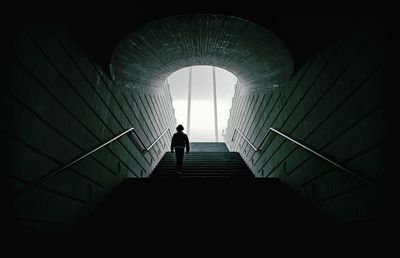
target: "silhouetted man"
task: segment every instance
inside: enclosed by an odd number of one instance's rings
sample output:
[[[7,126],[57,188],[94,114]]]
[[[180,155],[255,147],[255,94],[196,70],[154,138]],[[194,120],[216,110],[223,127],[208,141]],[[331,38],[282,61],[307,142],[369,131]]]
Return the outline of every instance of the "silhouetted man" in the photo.
[[[185,129],[182,125],[178,125],[176,129],[177,133],[174,134],[172,138],[171,145],[171,152],[173,153],[175,148],[176,162],[176,168],[178,172],[179,173],[180,173],[182,169],[182,165],[185,146],[186,148],[186,154],[188,154],[190,149],[188,137],[185,133],[181,132]]]

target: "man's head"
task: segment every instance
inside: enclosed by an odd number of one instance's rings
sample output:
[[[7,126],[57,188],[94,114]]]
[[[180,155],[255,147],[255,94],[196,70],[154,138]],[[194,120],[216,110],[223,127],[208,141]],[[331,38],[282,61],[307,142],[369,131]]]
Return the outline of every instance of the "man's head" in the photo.
[[[176,129],[178,132],[182,132],[184,129],[184,128],[181,124],[177,126]]]

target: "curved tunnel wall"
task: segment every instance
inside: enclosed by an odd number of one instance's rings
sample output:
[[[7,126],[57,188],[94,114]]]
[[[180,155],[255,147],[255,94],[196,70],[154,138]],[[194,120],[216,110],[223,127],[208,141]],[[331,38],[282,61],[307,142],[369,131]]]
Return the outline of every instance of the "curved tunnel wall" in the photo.
[[[111,60],[111,72],[115,80],[132,88],[138,88],[143,87],[147,89],[161,86],[170,74],[185,67],[196,65],[202,65],[217,66],[234,74],[247,89],[265,88],[283,86],[289,79],[293,71],[293,61],[290,53],[286,46],[275,34],[260,26],[245,20],[230,16],[198,14],[199,15],[185,15],[165,18],[142,26],[130,34],[118,44],[113,53]]]
[[[5,122],[1,126],[1,133],[5,143],[5,152],[10,156],[5,157],[6,179],[2,181],[8,189],[11,221],[8,225],[18,238],[46,236],[65,232],[88,214],[103,197],[126,177],[147,177],[169,147],[170,135],[166,134],[150,151],[145,152],[134,134],[127,135],[80,161],[64,172],[19,196],[15,197],[19,190],[29,183],[57,169],[105,142],[129,128],[134,127],[147,148],[166,128],[175,129],[175,120],[168,85],[164,84],[156,90],[150,91],[137,90],[133,91],[127,88],[117,87],[103,71],[82,52],[62,27],[55,27],[48,24],[22,22],[13,29],[13,53],[11,59],[10,74],[5,93],[1,95],[2,104],[5,104]]]
[[[374,222],[379,215],[380,185],[385,169],[385,147],[384,143],[386,116],[384,106],[385,82],[384,75],[384,44],[382,35],[365,29],[360,29],[338,40],[336,44],[325,47],[321,52],[314,56],[296,73],[285,87],[261,91],[249,92],[242,90],[241,84],[237,85],[229,120],[225,140],[231,151],[238,151],[257,177],[278,177],[301,193],[314,204],[319,206],[324,213],[343,226],[359,226]],[[275,134],[270,134],[264,144],[260,145],[270,126],[321,153],[361,176],[376,183],[378,187],[369,186],[287,140]],[[255,152],[237,133],[232,143],[232,138],[235,128],[241,130],[256,147],[261,147],[261,151]]]

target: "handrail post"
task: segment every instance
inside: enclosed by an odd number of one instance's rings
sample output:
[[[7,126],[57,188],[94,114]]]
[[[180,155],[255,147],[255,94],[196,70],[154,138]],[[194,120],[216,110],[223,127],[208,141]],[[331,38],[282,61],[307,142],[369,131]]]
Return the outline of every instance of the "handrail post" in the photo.
[[[259,149],[254,146],[244,135],[238,128],[237,130],[238,132],[244,139],[255,151],[259,151]]]
[[[237,127],[236,129],[235,127],[234,132],[231,138],[231,147],[230,145],[231,149],[234,141],[235,133],[236,135]]]
[[[146,149],[145,145],[138,134],[136,130],[134,128],[133,132],[136,136],[136,137],[139,141],[141,144],[143,148],[143,150],[142,151]]]
[[[255,151],[259,151],[259,149],[254,146],[243,134],[239,129],[235,128],[234,133],[232,137],[231,143],[232,141],[233,143],[235,134],[237,131],[244,139]]]
[[[237,130],[236,127],[232,136],[231,141],[232,143],[234,141],[234,137],[236,133]]]
[[[262,141],[260,144],[258,149],[261,150],[261,146],[262,147],[264,143],[267,138],[267,137],[269,134],[271,130],[271,128],[269,128]]]

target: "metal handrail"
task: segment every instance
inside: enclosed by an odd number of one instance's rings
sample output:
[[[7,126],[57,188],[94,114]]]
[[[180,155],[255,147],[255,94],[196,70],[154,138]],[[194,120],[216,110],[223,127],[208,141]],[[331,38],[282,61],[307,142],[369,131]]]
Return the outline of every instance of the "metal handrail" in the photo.
[[[73,165],[83,159],[87,157],[109,144],[121,137],[131,132],[133,132],[137,137],[137,138],[144,148],[144,150],[148,151],[165,133],[167,131],[171,129],[168,129],[161,134],[156,140],[155,142],[151,144],[147,149],[144,144],[140,138],[135,128],[131,127],[123,132],[97,147],[83,155],[77,158],[63,166],[39,178],[28,184],[20,190],[18,191],[17,196],[22,195],[20,194],[24,193],[50,179],[57,175],[62,173],[67,168]]]
[[[165,130],[148,148],[145,148],[146,151],[149,151],[162,137],[168,130],[171,136],[172,136],[171,130],[169,128]]]
[[[355,177],[367,184],[371,185],[375,185],[372,182],[360,176],[348,169],[333,161],[325,156],[302,144],[288,136],[271,127],[270,127],[267,132],[258,148],[257,148],[241,133],[239,129],[235,128],[234,135],[233,133],[232,141],[234,141],[234,136],[236,131],[238,131],[241,136],[245,139],[254,150],[259,151],[264,142],[271,131],[279,135],[303,148],[328,162],[344,171],[350,175]]]
[[[244,139],[255,151],[259,151],[259,148],[256,148],[244,135],[239,129],[235,128],[232,138],[232,141],[234,141],[234,137],[237,131],[240,134]]]

